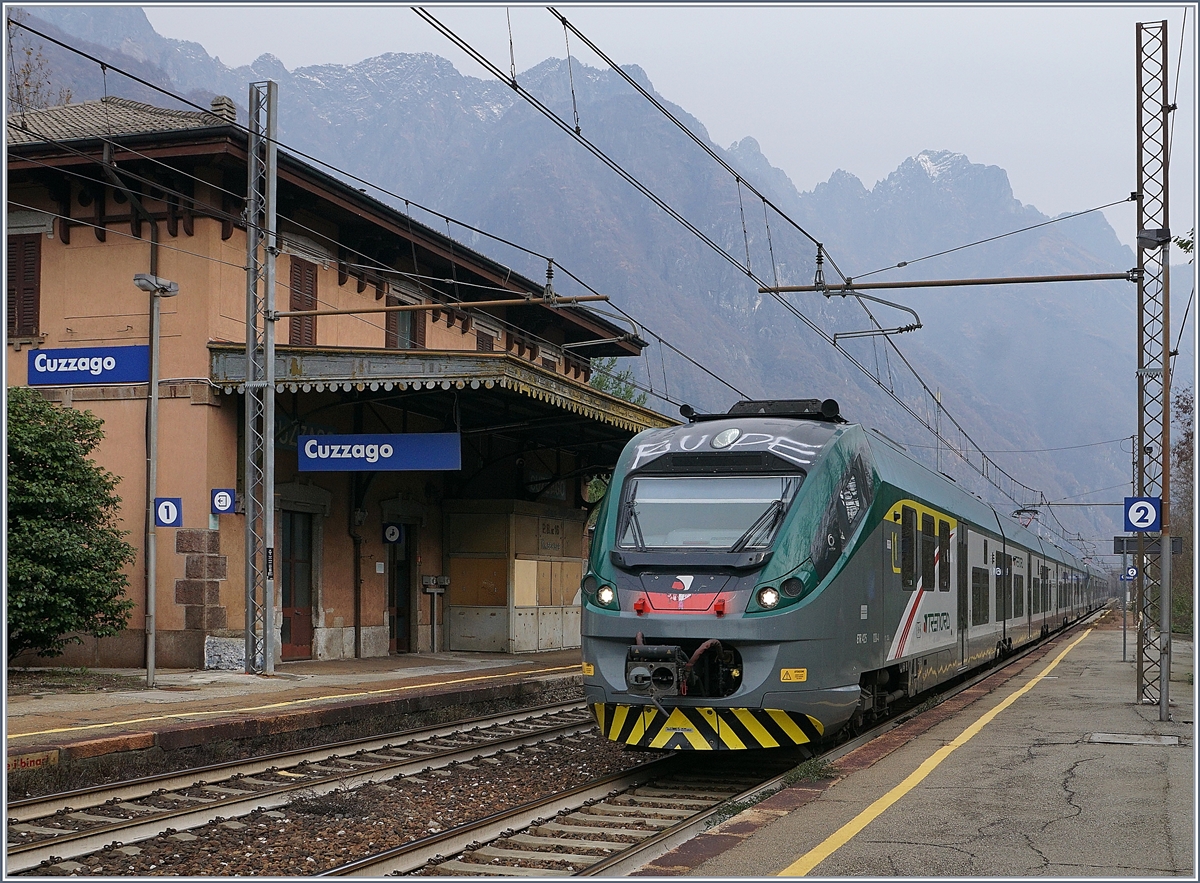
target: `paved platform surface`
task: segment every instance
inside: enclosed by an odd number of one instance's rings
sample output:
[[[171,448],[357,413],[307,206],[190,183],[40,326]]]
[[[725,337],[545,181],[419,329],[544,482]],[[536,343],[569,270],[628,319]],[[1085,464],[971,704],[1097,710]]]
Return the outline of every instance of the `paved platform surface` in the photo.
[[[580,676],[579,648],[520,656],[486,653],[411,654],[370,659],[283,663],[271,677],[216,670],[195,671],[157,670],[154,688],[121,692],[64,693],[7,697],[5,730],[9,769],[154,747],[168,750],[222,738],[240,738],[348,722],[367,715],[391,714],[520,694],[535,697],[542,684]],[[145,670],[104,669],[110,672],[145,679]]]
[[[1195,877],[1195,802],[1193,645],[1177,639],[1173,645],[1172,721],[1160,723],[1158,706],[1135,706],[1135,664],[1122,661],[1120,614],[1109,614],[1099,627],[1065,634],[1027,658],[1019,672],[995,674],[996,683],[979,685],[837,761],[838,778],[792,786],[684,844],[636,873],[642,876],[760,877],[777,875],[830,877],[905,876]]]

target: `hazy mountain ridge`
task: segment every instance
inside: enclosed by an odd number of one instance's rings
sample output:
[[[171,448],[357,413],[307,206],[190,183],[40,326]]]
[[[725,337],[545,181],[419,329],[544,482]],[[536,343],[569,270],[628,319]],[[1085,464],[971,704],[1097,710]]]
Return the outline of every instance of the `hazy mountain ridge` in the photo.
[[[280,84],[280,134],[286,143],[403,195],[554,257],[650,326],[752,396],[839,398],[845,413],[900,439],[927,441],[859,372],[723,260],[520,99],[507,84],[464,75],[437,55],[386,54],[351,65],[315,65],[290,71],[270,54],[233,70],[193,43],[157,36],[140,9],[125,7],[39,7],[29,12],[102,48],[114,62],[191,95],[227,94],[244,106],[247,81],[271,78]],[[986,448],[1028,449],[1087,443],[1127,435],[1134,411],[1134,320],[1132,287],[1122,283],[1005,289],[922,289],[880,293],[918,311],[925,328],[896,340],[967,430]],[[822,243],[842,271],[865,281],[1125,271],[1136,261],[1099,212],[922,262],[917,258],[1051,219],[1016,199],[1004,169],[976,164],[955,151],[924,150],[870,188],[840,169],[810,192],[800,192],[748,136],[716,152]],[[747,257],[759,278],[784,284],[811,284],[816,247],[784,220],[770,216],[769,242],[761,205],[617,75],[573,62],[571,71],[582,133],[740,261]],[[1128,474],[1128,456],[1113,448],[1000,458],[1005,467],[1054,498],[1117,484]],[[574,119],[567,61],[550,58],[519,74],[517,80],[564,119]],[[735,396],[675,359],[665,379],[671,395],[712,410],[725,409]],[[847,299],[800,294],[786,297],[830,333],[867,327],[860,309]],[[545,266],[456,227],[450,234],[537,279]],[[870,339],[843,344],[865,365],[887,365],[884,343]],[[77,65],[60,68],[85,99],[96,76]],[[708,140],[702,122],[658,96],[694,133]],[[908,323],[909,315],[871,305],[883,326]],[[663,387],[661,367],[636,360],[639,370]],[[655,95],[645,72],[632,65],[625,70]],[[910,266],[861,277],[905,260]],[[161,96],[129,95],[162,104]],[[1085,516],[1099,526],[1107,516]],[[838,281],[829,263],[825,279]]]

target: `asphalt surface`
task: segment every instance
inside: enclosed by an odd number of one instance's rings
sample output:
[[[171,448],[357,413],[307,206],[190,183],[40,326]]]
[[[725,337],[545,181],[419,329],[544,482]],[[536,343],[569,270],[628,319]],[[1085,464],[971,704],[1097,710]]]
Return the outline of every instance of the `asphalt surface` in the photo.
[[[1121,662],[1120,617],[1115,628],[1081,630],[1058,639],[1056,645],[999,686],[974,698],[948,701],[938,723],[914,723],[911,732],[891,737],[888,749],[869,745],[838,762],[844,773],[834,781],[793,787],[716,827],[641,871],[640,875],[747,876],[1085,876],[1089,877],[1194,876],[1195,799],[1193,645],[1177,639],[1173,646],[1172,721],[1160,723],[1158,705],[1136,706],[1134,662]]]

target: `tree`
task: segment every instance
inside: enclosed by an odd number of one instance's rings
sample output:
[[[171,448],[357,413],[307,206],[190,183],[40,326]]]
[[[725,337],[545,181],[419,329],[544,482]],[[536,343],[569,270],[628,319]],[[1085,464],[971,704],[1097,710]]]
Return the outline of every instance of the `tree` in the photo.
[[[1172,631],[1191,634],[1194,626],[1194,595],[1195,591],[1193,567],[1195,490],[1193,479],[1194,453],[1194,393],[1191,388],[1177,391],[1173,399],[1174,437],[1171,454],[1171,534],[1182,538],[1183,554],[1172,558],[1171,580],[1172,604]]]
[[[33,649],[41,658],[61,655],[67,644],[82,643],[80,633],[101,637],[115,635],[127,626],[133,602],[123,596],[129,582],[122,568],[135,560],[135,551],[116,524],[121,498],[114,493],[119,479],[87,458],[103,439],[102,421],[92,414],[50,404],[34,389],[18,387],[7,389],[8,485],[7,660]]]
[[[647,400],[647,394],[637,388],[631,367],[616,373],[617,356],[607,358],[596,358],[591,361],[592,375],[589,383],[595,389],[625,400],[636,405],[644,405]]]
[[[27,18],[23,10],[11,9],[7,26],[7,42],[9,65],[8,92],[7,97],[10,104],[10,112],[17,113],[70,103],[73,96],[69,88],[61,87],[55,88],[51,69],[43,54],[43,47],[40,43],[36,48],[25,33],[18,37],[13,32],[21,30],[12,24],[22,22]]]

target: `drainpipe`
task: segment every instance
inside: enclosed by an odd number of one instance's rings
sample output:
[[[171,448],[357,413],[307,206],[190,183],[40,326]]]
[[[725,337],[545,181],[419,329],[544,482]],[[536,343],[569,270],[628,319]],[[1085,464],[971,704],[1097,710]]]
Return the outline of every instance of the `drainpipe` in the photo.
[[[361,525],[359,499],[359,484],[357,472],[349,472],[349,500],[348,531],[353,543],[353,594],[354,616],[354,658],[362,658],[362,620],[361,613],[362,593],[362,570],[361,563],[363,538],[359,529]],[[363,408],[361,402],[355,402],[353,413],[353,432],[361,435],[363,426]]]
[[[149,329],[150,341],[148,399],[145,423],[146,451],[146,530],[144,555],[145,581],[144,613],[145,617],[147,687],[155,687],[156,637],[156,534],[154,508],[157,473],[157,432],[159,349],[159,323],[160,307],[158,294],[151,293],[149,309]],[[132,211],[136,211],[150,226],[149,275],[158,277],[158,229],[156,220],[145,208],[138,197],[121,180],[114,170],[111,144],[105,142],[101,167],[109,181],[128,198]]]

